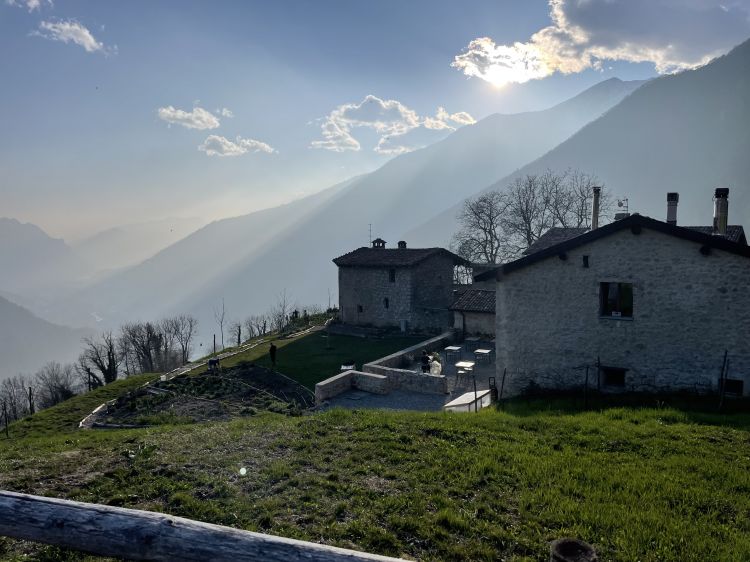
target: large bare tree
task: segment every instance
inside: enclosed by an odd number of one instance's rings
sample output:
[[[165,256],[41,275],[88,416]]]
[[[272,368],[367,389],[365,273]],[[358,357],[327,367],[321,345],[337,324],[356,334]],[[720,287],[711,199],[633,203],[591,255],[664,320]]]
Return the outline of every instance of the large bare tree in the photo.
[[[197,330],[198,322],[196,318],[190,315],[183,314],[176,317],[177,328],[176,337],[180,349],[181,357],[181,361],[183,365],[188,363],[192,349],[192,343],[197,334]]]
[[[117,342],[111,331],[102,333],[99,339],[88,337],[83,339],[84,349],[80,355],[76,367],[80,377],[86,382],[89,389],[108,384],[116,380],[118,375],[122,355],[117,348]]]
[[[224,329],[226,314],[224,297],[221,301],[221,307],[214,307],[214,317],[217,324],[219,326],[221,338],[221,348],[224,349]]]
[[[601,185],[595,176],[581,171],[569,169],[561,173],[548,170],[544,173],[516,177],[504,191],[489,191],[466,201],[458,217],[460,228],[453,237],[452,248],[460,255],[473,262],[495,263],[516,258],[552,227],[568,227],[589,228],[591,223],[591,204],[594,185]],[[603,188],[600,203],[600,214],[605,215],[609,212],[610,199]]]
[[[70,398],[76,394],[76,383],[73,365],[67,364],[64,365],[54,361],[48,363],[35,374],[37,393],[37,399],[38,403],[41,408],[48,408]]]

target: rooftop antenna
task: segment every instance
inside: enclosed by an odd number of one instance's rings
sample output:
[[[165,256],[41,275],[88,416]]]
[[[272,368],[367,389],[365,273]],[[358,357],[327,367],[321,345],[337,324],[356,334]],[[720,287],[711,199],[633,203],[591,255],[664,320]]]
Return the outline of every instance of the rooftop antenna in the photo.
[[[622,209],[624,213],[629,213],[629,201],[627,197],[620,199],[617,200],[617,206]]]

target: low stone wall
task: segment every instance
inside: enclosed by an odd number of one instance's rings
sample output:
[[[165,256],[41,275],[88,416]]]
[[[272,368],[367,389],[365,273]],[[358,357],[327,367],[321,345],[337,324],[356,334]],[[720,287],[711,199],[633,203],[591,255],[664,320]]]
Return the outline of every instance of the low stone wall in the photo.
[[[353,382],[354,387],[360,390],[377,394],[388,394],[391,388],[391,384],[388,376],[376,374],[360,372],[355,372]]]
[[[433,351],[441,351],[456,340],[456,333],[453,329],[434,337],[367,364],[363,366],[363,371],[368,372],[368,366],[374,366],[391,367],[399,370],[403,370],[403,366],[411,364],[419,360],[422,350]]]
[[[362,371],[346,371],[316,384],[315,389],[315,399],[317,404],[353,388],[378,394],[386,394],[393,389],[400,389],[431,394],[448,394],[447,380],[444,375],[425,374],[416,371],[400,368],[406,364],[412,364],[419,359],[422,350],[433,351],[441,351],[456,339],[455,331],[449,331],[393,354],[364,365]]]
[[[430,394],[448,394],[447,378],[443,375],[424,374],[418,371],[400,369],[373,364],[368,364],[363,367],[366,372],[379,374],[388,378],[390,388],[408,390]]]
[[[355,371],[349,370],[320,382],[315,385],[315,400],[317,404],[344,392],[351,389]]]

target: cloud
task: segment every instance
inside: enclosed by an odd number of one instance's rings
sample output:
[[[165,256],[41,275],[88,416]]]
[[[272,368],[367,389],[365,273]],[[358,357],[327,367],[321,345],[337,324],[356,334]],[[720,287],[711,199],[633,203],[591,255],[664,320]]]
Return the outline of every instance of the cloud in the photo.
[[[217,114],[218,112],[222,117],[229,118],[233,118],[234,116],[233,112],[227,108],[222,108],[219,110],[217,110]]]
[[[277,151],[270,146],[258,140],[241,138],[241,136],[236,137],[234,142],[222,136],[214,135],[209,135],[205,140],[197,149],[204,152],[209,156],[218,156],[222,157],[239,156],[251,152],[255,153],[262,152],[270,154]]]
[[[207,129],[217,129],[220,125],[220,121],[214,114],[200,107],[196,107],[190,112],[178,109],[170,105],[166,107],[162,107],[158,109],[158,118],[171,124],[177,124],[190,129],[206,130]]]
[[[398,154],[420,148],[440,137],[446,136],[458,126],[473,123],[474,119],[466,112],[450,114],[441,106],[434,117],[421,117],[413,110],[396,100],[384,100],[369,94],[359,103],[351,103],[340,105],[327,116],[321,119],[321,132],[324,139],[311,142],[311,147],[340,152],[361,150],[361,145],[354,135],[354,131],[359,128],[371,129],[381,136],[374,151],[386,154]],[[439,135],[434,131],[441,131]]]
[[[100,52],[107,54],[116,52],[116,47],[107,47],[101,42],[96,40],[91,32],[83,25],[79,21],[72,20],[46,21],[42,21],[39,25],[39,30],[31,33],[34,35],[39,36],[52,41],[59,41],[65,43],[73,43],[82,47],[89,53]]]
[[[6,0],[6,4],[17,7],[26,8],[30,13],[36,10],[41,10],[42,4],[46,4],[51,7],[53,4],[52,0]]]
[[[669,73],[701,66],[746,39],[750,32],[750,0],[731,0],[722,4],[712,0],[631,0],[624,2],[609,0],[549,0],[551,25],[533,34],[528,42],[517,42],[510,44],[496,44],[491,38],[483,37],[472,40],[462,54],[457,55],[451,65],[471,77],[477,77],[499,86],[510,83],[521,83],[546,77],[556,72],[566,74],[577,73],[590,68],[601,69],[605,61],[650,62],[659,73]]]

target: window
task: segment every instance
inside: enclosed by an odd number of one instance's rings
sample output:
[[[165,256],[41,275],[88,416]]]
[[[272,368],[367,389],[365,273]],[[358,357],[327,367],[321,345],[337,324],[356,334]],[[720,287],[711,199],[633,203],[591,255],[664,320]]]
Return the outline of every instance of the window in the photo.
[[[357,305],[357,311],[358,313],[362,313],[363,311],[363,306],[361,305]]]
[[[383,299],[384,308],[387,309],[389,308],[389,297],[388,299],[387,297]]]
[[[625,377],[626,369],[610,367],[601,367],[602,382],[604,386],[608,386],[625,387]]]
[[[600,284],[600,316],[604,317],[625,318],[632,318],[633,314],[633,285],[629,283],[604,282]]]
[[[394,269],[390,269],[389,272],[389,282],[394,283],[395,283],[396,277],[396,270]]]
[[[724,379],[724,386],[723,390],[725,394],[736,395],[742,396],[744,389],[744,381],[737,379]],[[722,382],[720,379],[720,387]]]

